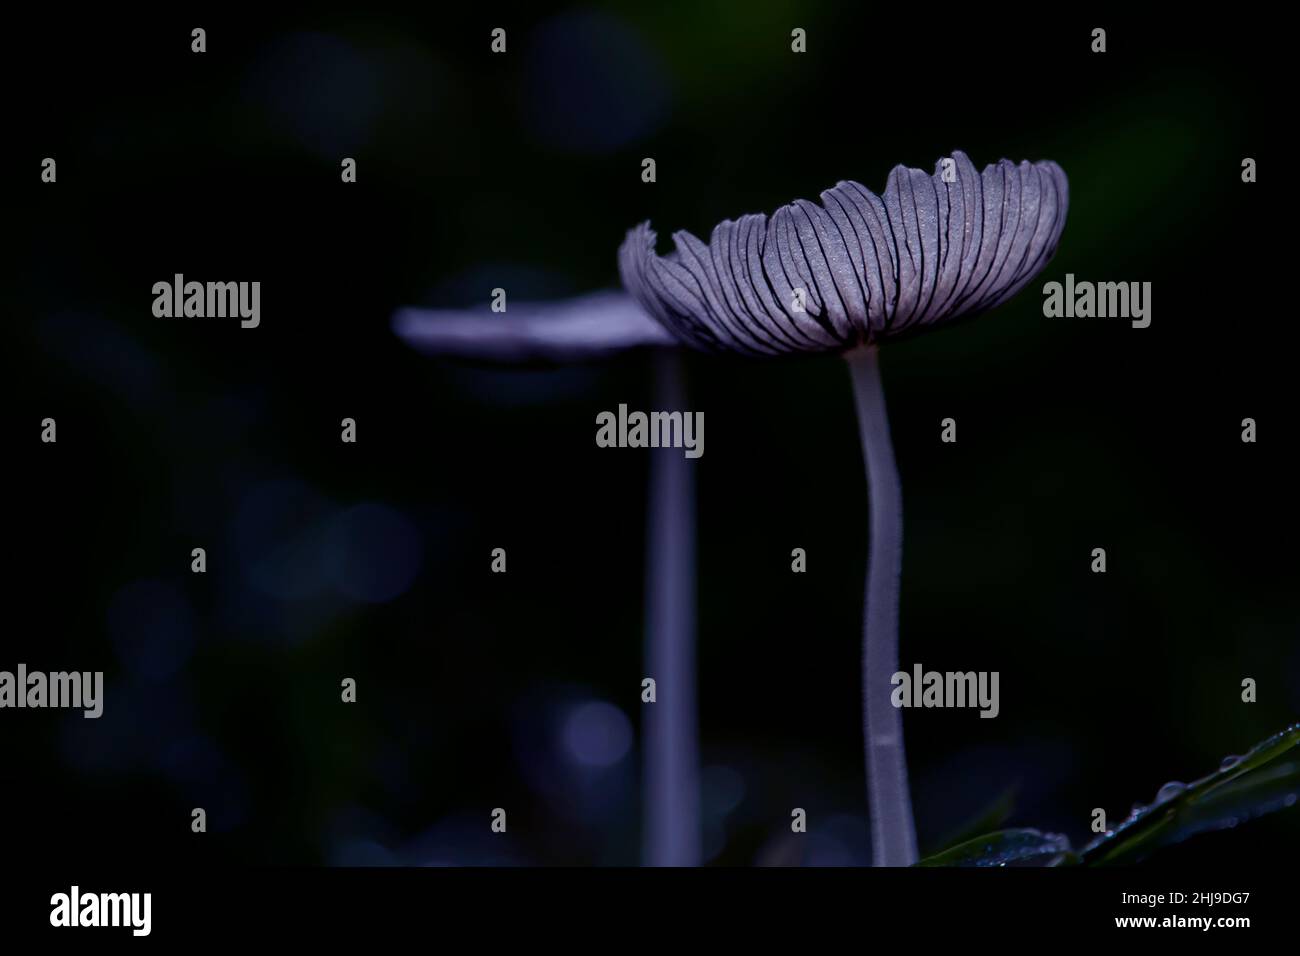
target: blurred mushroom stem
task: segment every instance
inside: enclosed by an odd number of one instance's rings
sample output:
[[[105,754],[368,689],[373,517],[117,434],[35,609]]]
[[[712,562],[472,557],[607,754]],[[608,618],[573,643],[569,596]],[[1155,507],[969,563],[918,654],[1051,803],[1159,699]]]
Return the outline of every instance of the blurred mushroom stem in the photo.
[[[916,839],[909,789],[900,710],[891,705],[892,675],[899,670],[898,612],[902,551],[902,514],[901,487],[890,436],[876,346],[859,347],[845,354],[851,374],[870,500],[869,547],[865,591],[863,651],[862,657],[864,733],[873,861],[875,866],[909,866],[917,861]]]
[[[643,862],[650,866],[699,866],[701,859],[701,830],[697,730],[695,655],[695,520],[693,463],[677,448],[652,448],[648,498],[645,662],[646,675],[656,680],[656,703],[644,705]],[[654,350],[654,408],[686,411],[684,363],[674,351]]]

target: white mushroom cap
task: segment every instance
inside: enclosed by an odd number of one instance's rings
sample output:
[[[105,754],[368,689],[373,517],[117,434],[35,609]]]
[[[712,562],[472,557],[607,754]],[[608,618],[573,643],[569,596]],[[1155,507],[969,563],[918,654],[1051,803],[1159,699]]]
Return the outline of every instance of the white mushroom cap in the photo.
[[[957,151],[946,166],[941,159],[933,175],[901,166],[892,169],[882,198],[854,182],[842,182],[821,194],[821,206],[799,199],[768,217],[757,213],[718,224],[707,245],[685,230],[674,233],[675,250],[662,258],[654,250],[655,234],[645,222],[630,231],[619,253],[620,274],[628,292],[683,343],[702,350],[770,354],[798,351],[837,351],[898,336],[992,308],[1018,291],[1049,261],[1059,243],[1068,205],[1068,183],[1062,168],[1050,161],[1014,164],[1004,159],[979,173],[964,153]]]

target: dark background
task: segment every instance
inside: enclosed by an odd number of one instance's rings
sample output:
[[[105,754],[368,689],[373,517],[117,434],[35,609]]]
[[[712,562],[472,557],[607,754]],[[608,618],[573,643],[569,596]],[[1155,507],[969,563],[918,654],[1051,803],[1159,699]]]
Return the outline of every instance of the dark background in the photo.
[[[554,369],[495,369],[420,356],[389,330],[397,306],[483,304],[498,285],[516,302],[613,285],[623,232],[649,217],[663,236],[808,197],[846,177],[879,191],[894,163],[923,167],[959,147],[980,167],[999,158],[1056,159],[1070,176],[1071,210],[1059,252],[1040,278],[995,313],[885,348],[882,359],[905,503],[903,666],[1001,672],[1001,713],[906,711],[905,726],[922,850],[933,850],[981,814],[1085,838],[1093,806],[1118,819],[1169,780],[1200,777],[1300,714],[1296,531],[1292,245],[1272,223],[1286,214],[1274,30],[1256,17],[1140,21],[1129,15],[905,8],[884,16],[870,5],[684,3],[505,10],[482,4],[409,16],[346,7],[300,15],[30,15],[12,22],[5,53],[12,394],[6,403],[8,596],[0,669],[105,670],[106,712],[0,711],[2,855],[171,862],[636,864],[646,454],[594,448],[595,413],[650,404],[648,356]],[[706,412],[706,454],[699,464],[699,689],[707,859],[719,864],[867,862],[858,664],[867,498],[844,363],[828,356],[764,362],[689,357],[692,408]],[[262,281],[262,323],[153,319],[151,285],[178,272],[199,280]],[[1041,284],[1070,272],[1087,281],[1152,281],[1153,324],[1043,318]],[[1159,860],[1269,859],[1296,851],[1300,815],[1293,810],[1188,843]],[[808,838],[790,842],[792,806],[810,811]],[[489,811],[508,808],[510,833],[490,835]],[[509,573],[489,574],[491,548],[508,549]],[[1260,160],[1260,183],[1241,183],[1242,157]],[[957,418],[958,444],[939,443],[939,420]],[[791,548],[808,549],[809,573],[790,574]],[[339,182],[341,157],[358,159],[358,183]],[[341,678],[358,680],[358,704],[339,703]],[[507,55],[488,52],[494,26],[508,29]],[[1092,27],[1108,29],[1108,53],[1089,53]],[[38,181],[43,156],[57,158],[58,184]],[[208,574],[190,574],[190,550],[207,548]],[[193,806],[207,808],[209,834],[190,833]],[[358,420],[358,444],[338,441],[343,416]],[[1107,548],[1109,573],[1090,574],[1090,551]],[[58,444],[38,441],[45,416],[58,419]],[[1244,676],[1259,681],[1259,703],[1240,702]],[[207,29],[208,53],[190,53],[192,27]],[[657,159],[658,183],[640,182],[642,157]],[[808,30],[808,53],[789,51],[794,26]],[[1258,420],[1258,444],[1239,441],[1245,416]]]

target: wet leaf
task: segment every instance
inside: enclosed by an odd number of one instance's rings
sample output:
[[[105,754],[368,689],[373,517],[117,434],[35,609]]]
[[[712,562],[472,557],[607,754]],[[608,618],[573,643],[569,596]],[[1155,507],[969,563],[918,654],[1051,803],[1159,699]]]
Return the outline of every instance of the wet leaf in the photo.
[[[921,861],[916,865],[930,867],[948,866],[959,867],[977,867],[1023,865],[1051,865],[1067,861],[1071,854],[1069,840],[1061,834],[1047,834],[1034,829],[1008,829],[995,832],[957,845],[941,853]]]
[[[1105,865],[1137,862],[1162,847],[1178,843],[1200,833],[1233,827],[1246,820],[1296,805],[1300,795],[1300,724],[1296,724],[1253,747],[1244,757],[1226,757],[1217,771],[1192,783],[1170,782],[1161,788],[1151,806],[1137,808],[1129,818],[1076,853],[1065,837],[1032,829],[1003,829],[959,844],[919,862],[918,866]]]
[[[1199,833],[1234,827],[1243,821],[1295,805],[1300,791],[1300,723],[1258,744],[1240,759],[1226,758],[1219,770],[1186,786],[1166,784],[1152,805],[1139,810],[1110,832],[1099,837],[1081,851],[1081,861],[1089,866],[1134,862],[1161,848],[1184,840]]]
[[[1013,786],[1002,792],[997,798],[971,818],[967,820],[954,830],[949,831],[944,837],[926,847],[927,855],[938,855],[943,848],[950,848],[992,833],[1005,824],[1014,811],[1015,800],[1018,787]]]

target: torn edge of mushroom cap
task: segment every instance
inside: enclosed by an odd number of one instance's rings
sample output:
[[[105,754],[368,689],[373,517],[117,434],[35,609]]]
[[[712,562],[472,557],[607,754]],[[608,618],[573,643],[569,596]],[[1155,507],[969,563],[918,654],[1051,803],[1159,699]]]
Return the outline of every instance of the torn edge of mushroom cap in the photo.
[[[949,170],[941,158],[932,174],[900,165],[892,169],[881,197],[853,181],[842,181],[821,194],[821,205],[799,199],[770,215],[750,215],[718,224],[707,245],[685,230],[673,234],[675,249],[662,257],[655,252],[656,235],[647,221],[630,230],[619,252],[620,275],[627,292],[684,344],[704,351],[734,351],[758,355],[803,351],[839,351],[904,335],[991,309],[1016,293],[1040,271],[1056,252],[1068,210],[1068,179],[1054,161],[1012,163],[1004,159],[978,172],[965,153],[955,150]]]
[[[681,343],[660,323],[655,321],[629,294],[619,291],[604,291],[552,302],[510,303],[505,312],[497,313],[484,309],[461,310],[402,308],[393,315],[392,323],[395,333],[412,346],[429,354],[487,360],[504,363],[541,362],[567,362],[601,358],[617,352],[638,347],[677,347]]]

